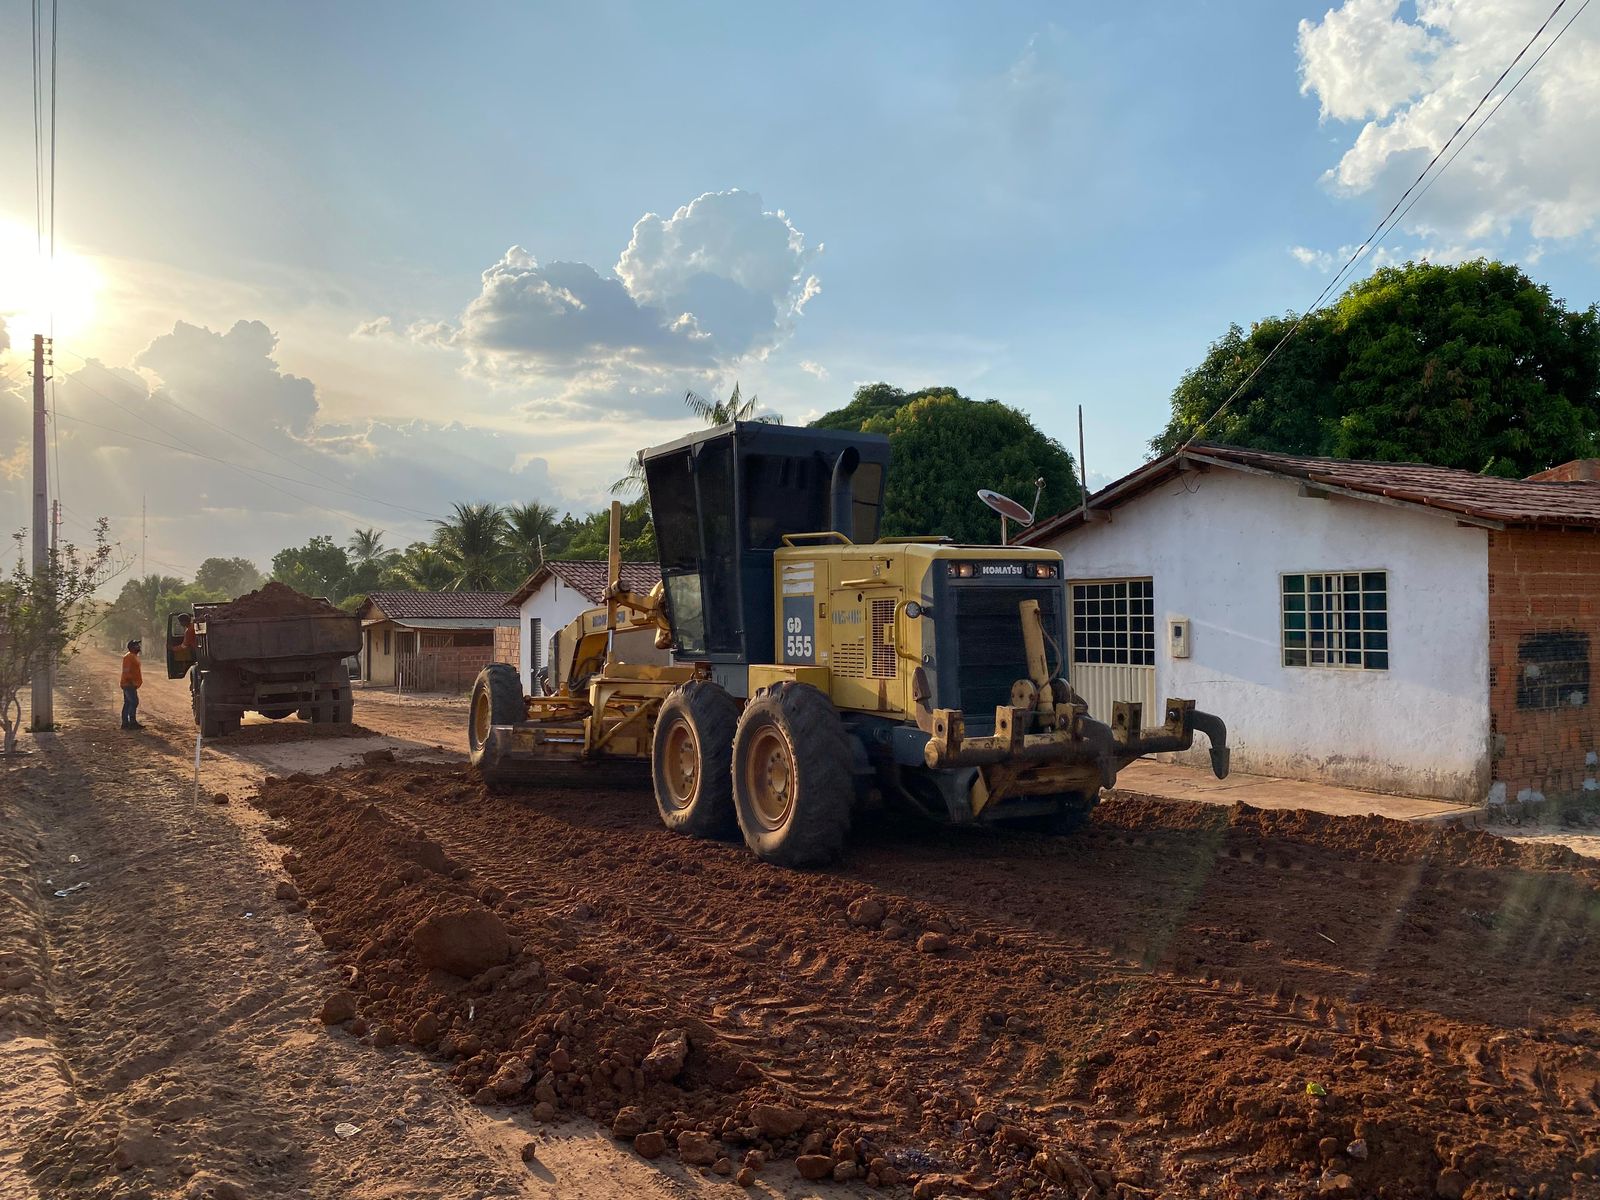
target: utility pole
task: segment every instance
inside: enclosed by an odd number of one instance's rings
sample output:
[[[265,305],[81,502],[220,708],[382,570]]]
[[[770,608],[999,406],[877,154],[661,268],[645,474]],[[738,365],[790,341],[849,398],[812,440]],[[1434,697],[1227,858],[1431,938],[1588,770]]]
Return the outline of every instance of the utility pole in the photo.
[[[146,498],[142,493],[141,500],[141,577],[148,577],[147,552],[148,543],[146,517]]]
[[[53,610],[55,600],[51,578],[51,531],[48,493],[45,388],[48,338],[36,333],[33,339],[33,481],[33,566],[36,585],[51,589],[44,602]],[[48,648],[39,654],[34,665],[31,690],[32,732],[53,730],[53,688],[54,654]]]

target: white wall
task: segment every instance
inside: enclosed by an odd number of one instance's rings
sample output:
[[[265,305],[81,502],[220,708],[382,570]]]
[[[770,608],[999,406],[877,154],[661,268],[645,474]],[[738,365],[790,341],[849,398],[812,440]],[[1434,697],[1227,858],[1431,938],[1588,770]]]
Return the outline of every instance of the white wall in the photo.
[[[1146,576],[1154,578],[1157,696],[1192,698],[1227,721],[1235,770],[1476,802],[1485,796],[1489,780],[1487,537],[1483,529],[1457,527],[1451,518],[1353,499],[1300,497],[1297,483],[1218,468],[1172,480],[1112,511],[1110,521],[1094,521],[1049,543],[1064,554],[1068,580]],[[1389,571],[1390,670],[1283,667],[1280,645],[1280,572],[1359,570]],[[1169,656],[1163,617],[1191,619],[1191,658],[1177,661]],[[1203,764],[1203,751],[1187,756]]]
[[[520,671],[524,693],[531,693],[535,663],[543,664],[548,651],[548,641],[553,634],[594,606],[588,598],[553,575],[519,606],[520,620]],[[531,632],[533,620],[540,620],[540,633],[536,639]]]

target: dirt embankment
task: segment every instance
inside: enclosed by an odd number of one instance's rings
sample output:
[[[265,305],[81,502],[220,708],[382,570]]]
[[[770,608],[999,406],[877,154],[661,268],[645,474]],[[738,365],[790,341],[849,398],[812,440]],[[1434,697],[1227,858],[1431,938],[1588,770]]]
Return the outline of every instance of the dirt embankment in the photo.
[[[640,1149],[726,1174],[792,1158],[801,1175],[914,1186],[916,1195],[1413,1196],[1592,1195],[1600,1160],[1600,895],[1592,862],[1492,838],[1378,821],[1132,801],[1107,804],[1081,839],[865,825],[843,870],[808,875],[762,865],[739,847],[677,839],[658,828],[646,794],[588,789],[501,798],[457,768],[396,765],[269,782],[258,802],[276,821],[299,897],[328,946],[346,963],[357,1027],[374,1044],[408,1040],[437,1053],[467,1096],[528,1105],[544,1120],[575,1112],[608,1122]]]

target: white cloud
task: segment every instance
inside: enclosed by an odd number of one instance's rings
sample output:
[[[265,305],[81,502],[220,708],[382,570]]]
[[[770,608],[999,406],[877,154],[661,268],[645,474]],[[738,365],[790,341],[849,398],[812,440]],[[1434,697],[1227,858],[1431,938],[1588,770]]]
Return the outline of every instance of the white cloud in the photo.
[[[276,550],[325,532],[342,541],[357,524],[385,528],[393,545],[428,536],[430,516],[445,513],[454,500],[516,502],[535,498],[565,506],[571,501],[553,482],[548,463],[561,442],[540,429],[498,429],[446,419],[332,418],[323,408],[314,382],[278,368],[275,335],[261,322],[239,321],[224,334],[180,321],[137,356],[138,371],[89,360],[80,369],[58,373],[58,430],[67,504],[81,523],[106,514],[128,546],[136,542],[141,504],[151,513],[150,557],[188,571],[209,555],[245,555],[265,567]],[[28,444],[27,406],[3,403],[0,407],[0,509],[9,529],[27,520],[28,480],[15,469]]]
[[[392,335],[396,332],[392,318],[386,315],[382,315],[372,319],[359,323],[353,332],[355,336],[375,337],[388,336]]]
[[[685,389],[707,387],[743,362],[762,359],[786,338],[822,285],[810,268],[823,247],[812,246],[782,211],[767,211],[756,193],[734,190],[704,194],[665,217],[649,212],[638,220],[614,267],[603,272],[583,262],[542,261],[526,248],[514,245],[482,274],[480,289],[456,320],[418,320],[405,329],[413,343],[459,349],[473,374],[519,388],[529,395],[519,406],[530,414],[586,412],[664,413],[680,405]],[[391,316],[366,321],[357,332],[382,336],[397,328]]]
[[[1325,179],[1339,192],[1397,196],[1443,143],[1549,13],[1548,0],[1417,0],[1414,20],[1400,15],[1397,0],[1348,0],[1318,21],[1300,24],[1299,51],[1303,90],[1318,97],[1325,119],[1366,120]],[[1419,204],[1407,227],[1450,243],[1502,239],[1523,224],[1534,238],[1572,239],[1594,229],[1600,214],[1600,58],[1600,22],[1579,19]],[[1563,12],[1496,93],[1502,95],[1561,28],[1569,14]]]
[[[826,382],[830,377],[827,369],[817,362],[810,360],[803,360],[798,363],[800,369],[821,381]]]

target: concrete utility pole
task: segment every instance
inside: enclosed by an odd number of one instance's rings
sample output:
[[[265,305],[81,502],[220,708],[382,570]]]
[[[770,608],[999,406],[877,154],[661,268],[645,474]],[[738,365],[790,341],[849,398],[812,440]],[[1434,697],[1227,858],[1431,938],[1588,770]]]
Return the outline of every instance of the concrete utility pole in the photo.
[[[33,340],[33,399],[34,403],[33,454],[33,568],[36,582],[44,582],[50,578],[50,551],[51,529],[48,493],[46,418],[45,398],[47,338],[36,333]],[[32,716],[31,730],[37,732],[53,730],[53,655],[47,651],[40,654],[33,671],[31,694]],[[47,598],[53,608],[54,594]]]

